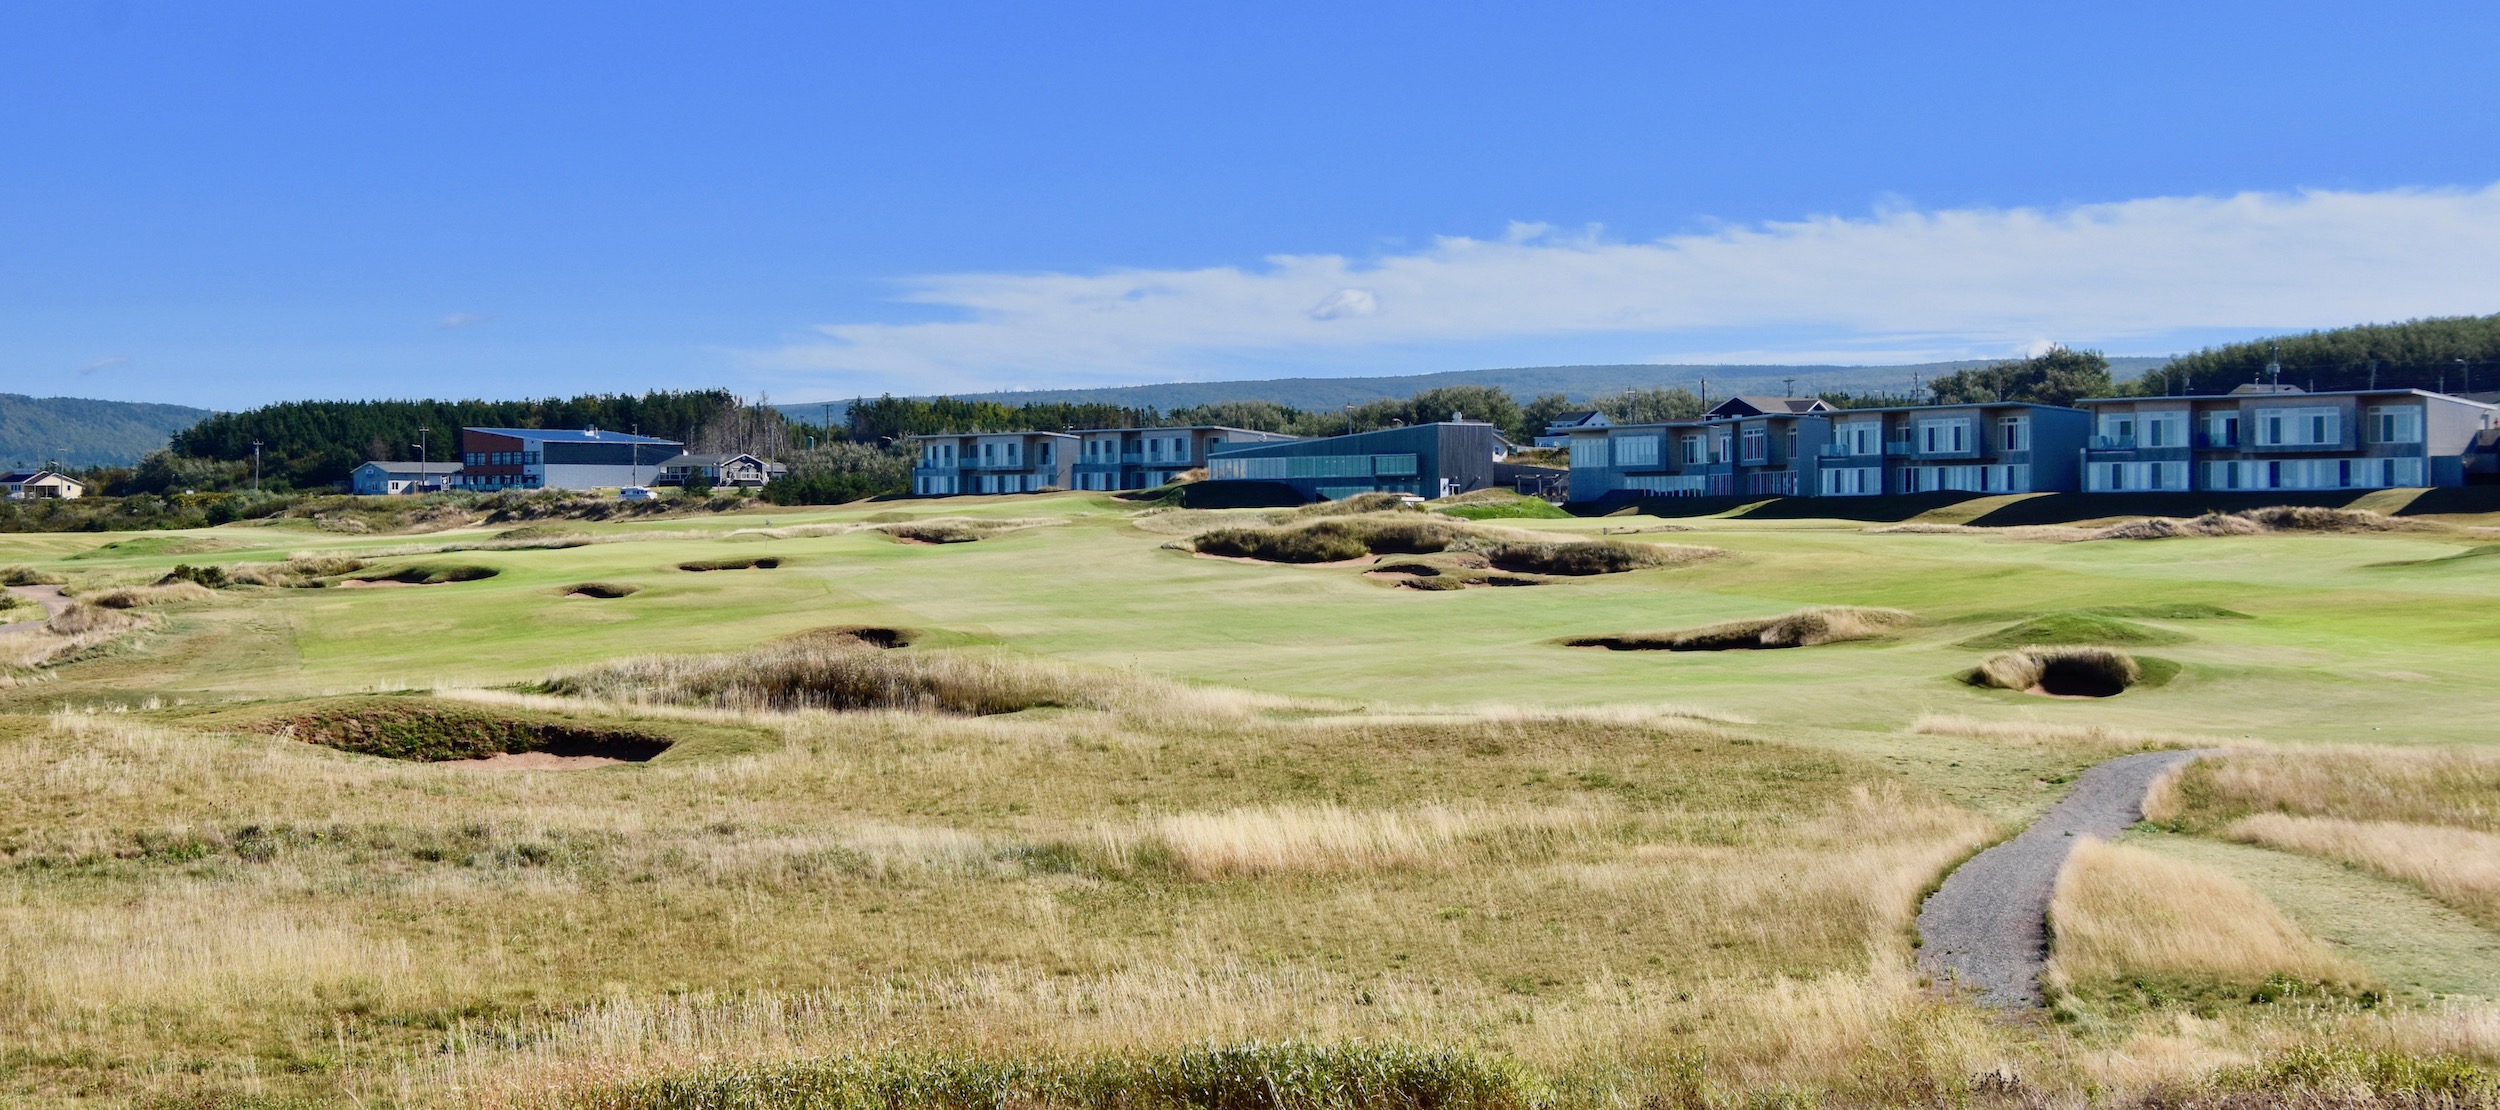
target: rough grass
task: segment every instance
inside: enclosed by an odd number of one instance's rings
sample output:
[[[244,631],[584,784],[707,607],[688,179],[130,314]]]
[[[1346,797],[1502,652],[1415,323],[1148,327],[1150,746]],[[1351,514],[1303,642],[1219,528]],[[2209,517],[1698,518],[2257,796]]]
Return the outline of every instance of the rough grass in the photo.
[[[1805,608],[1779,617],[1728,622],[1673,632],[1573,638],[1565,642],[1568,646],[1605,648],[1615,650],[1715,651],[1805,647],[1886,637],[1916,622],[1915,616],[1903,610],[1841,606]]]
[[[2111,697],[2137,684],[2145,675],[2137,660],[2126,653],[2100,647],[2028,647],[1989,656],[1969,675],[1972,685],[2061,696]]]
[[[390,568],[352,572],[345,577],[348,581],[377,583],[392,582],[413,585],[432,585],[476,581],[497,576],[500,572],[497,568],[472,564],[437,564],[419,563]]]
[[[671,747],[672,739],[639,730],[588,726],[546,716],[502,714],[464,705],[399,698],[382,698],[329,703],[315,711],[279,716],[255,723],[256,731],[365,755],[420,762],[467,760],[505,753],[544,752],[560,755],[592,755],[631,761],[648,760]]]
[[[2266,813],[2360,821],[2442,825],[2500,834],[2500,754],[2490,751],[2348,746],[2288,750],[2251,748],[2198,759],[2157,783],[2147,802],[2147,817],[2186,832],[2213,834],[2245,818]]]
[[[116,587],[78,596],[79,600],[91,605],[108,609],[131,609],[211,598],[215,594],[208,588],[188,579],[174,579],[153,585]]]
[[[2223,830],[2229,839],[2310,855],[2368,869],[2397,880],[2410,883],[2489,926],[2500,927],[2500,835],[2454,827],[2323,817],[2297,817],[2279,813],[2262,813],[2239,819]]]
[[[2120,647],[2148,646],[2181,643],[2190,638],[2183,634],[2138,624],[2104,612],[2076,611],[2043,615],[1985,635],[1961,641],[1959,646],[1985,650],[2034,646],[2093,645]]]
[[[905,653],[888,651],[856,635],[832,634],[806,637],[741,653],[707,656],[652,656],[604,665],[550,678],[540,689],[555,695],[739,710],[896,710],[985,715],[1048,707],[1115,708],[1170,692],[1167,685],[1132,676],[1093,671],[996,652]]]
[[[1537,497],[1522,495],[1510,490],[1485,489],[1472,491],[1429,503],[1430,508],[1442,514],[1466,520],[1511,519],[1570,519],[1572,515],[1560,507]]]
[[[2094,984],[2142,977],[2215,981],[2245,987],[2280,978],[2302,983],[2350,986],[2367,983],[2367,975],[2310,938],[2263,897],[2232,877],[2201,865],[2126,846],[2086,839],[2077,842],[2060,874],[2049,916],[2054,942],[2047,980],[2057,990],[2072,991]]]
[[[949,544],[975,542],[993,537],[1006,532],[1032,527],[1045,522],[1032,520],[955,517],[929,517],[876,525],[874,530],[883,532],[899,541],[929,544]]]
[[[1462,1049],[1401,1044],[1250,1042],[1176,1049],[1005,1057],[958,1052],[899,1052],[797,1061],[718,1064],[616,1083],[593,1083],[553,1094],[536,1104],[555,1110],[664,1110],[711,1106],[814,1107],[836,1110],[909,1107],[918,1110],[996,1110],[1000,1107],[1051,1107],[1075,1110],[1535,1110],[1551,1103],[1548,1085],[1515,1062]]]
[[[689,561],[678,564],[678,570],[697,573],[717,571],[753,569],[776,569],[782,565],[783,560],[773,556],[751,556]]]

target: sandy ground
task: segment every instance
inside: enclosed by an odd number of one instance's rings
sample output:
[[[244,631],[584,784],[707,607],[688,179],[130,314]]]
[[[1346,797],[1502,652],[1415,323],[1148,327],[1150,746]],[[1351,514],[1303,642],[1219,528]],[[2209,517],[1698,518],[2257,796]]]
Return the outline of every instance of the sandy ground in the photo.
[[[2046,915],[2060,871],[2077,837],[2109,839],[2142,818],[2141,806],[2152,781],[2169,768],[2211,751],[2153,751],[2120,757],[2095,766],[2078,777],[2073,791],[2017,837],[1978,854],[1953,872],[1923,906],[1916,922],[1922,942],[1917,961],[1938,978],[1978,992],[1982,1002],[2005,1007],[2040,1005],[2039,981],[2047,953]]]
[[[68,607],[70,601],[62,595],[62,587],[51,585],[8,587],[8,591],[18,596],[33,600],[42,606],[45,612],[45,618],[23,620],[0,625],[0,635],[11,635],[27,632],[42,627],[45,620]]]
[[[478,759],[447,761],[440,765],[485,770],[569,770],[621,764],[626,761],[613,758],[597,756],[565,756],[542,752],[501,753]]]

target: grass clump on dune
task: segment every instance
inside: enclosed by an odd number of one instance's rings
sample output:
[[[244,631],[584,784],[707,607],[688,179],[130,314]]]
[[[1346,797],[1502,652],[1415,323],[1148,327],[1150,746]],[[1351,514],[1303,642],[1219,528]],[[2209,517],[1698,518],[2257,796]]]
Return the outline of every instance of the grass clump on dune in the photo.
[[[556,1108],[647,1110],[702,1106],[869,1108],[908,1107],[918,1110],[994,1110],[999,1107],[1048,1107],[1084,1110],[1529,1110],[1551,1104],[1544,1082],[1510,1061],[1458,1049],[1358,1043],[1254,1043],[1079,1055],[1055,1053],[1003,1059],[956,1052],[908,1052],[806,1060],[702,1065],[619,1083],[593,1084],[561,1092],[548,1101]]]
[[[1221,528],[1198,535],[1193,542],[1200,553],[1287,563],[1337,562],[1378,554],[1428,554],[1448,550],[1461,543],[1466,534],[1461,526],[1405,514],[1364,517],[1330,517],[1295,526],[1273,527]]]
[[[1551,503],[1539,498],[1499,489],[1485,489],[1473,491],[1432,503],[1431,507],[1442,514],[1468,520],[1507,519],[1571,519],[1571,514]]]
[[[1616,540],[1598,539],[1548,542],[1507,542],[1487,547],[1484,552],[1495,567],[1519,573],[1578,576],[1626,572],[1638,569],[1681,566],[1722,555],[1718,549],[1693,545],[1632,543]]]
[[[432,585],[474,581],[494,577],[501,572],[496,568],[469,564],[412,564],[406,566],[354,573],[348,576],[347,581],[366,583],[396,583],[410,585]]]
[[[12,565],[0,568],[0,586],[62,585],[68,580],[59,574],[41,571],[27,565]]]
[[[2049,614],[2028,620],[1998,631],[1963,641],[1959,646],[1978,649],[2015,648],[2029,646],[2098,645],[2103,646],[2149,646],[2184,642],[2190,638],[2180,633],[2148,627],[2112,616],[2078,611]]]
[[[2275,506],[2229,513],[2212,512],[2193,518],[2153,517],[2100,528],[2084,538],[2096,540],[2139,540],[2247,536],[2277,533],[2374,533],[2433,530],[2434,525],[2403,520],[2372,511],[2303,506]]]
[[[911,653],[888,651],[858,636],[813,635],[741,653],[707,656],[655,656],[613,663],[549,679],[541,688],[544,693],[622,701],[745,710],[898,710],[990,715],[1048,707],[1116,708],[1140,683],[1003,653]]]
[[[648,760],[671,747],[671,739],[629,729],[591,727],[538,715],[494,713],[471,707],[404,699],[362,699],[258,722],[254,730],[360,754],[420,762],[470,760],[505,753],[544,752],[560,755],[593,755],[632,761]]]
[[[1026,521],[997,521],[958,517],[940,517],[878,525],[874,530],[881,531],[897,540],[925,544],[947,544],[975,542],[1006,532],[1030,526]]]
[[[1569,647],[1601,647],[1613,650],[1714,651],[1807,647],[1885,637],[1916,622],[1906,610],[1841,606],[1808,607],[1779,617],[1728,622],[1673,632],[1578,638],[1566,641]]]
[[[154,585],[116,587],[80,596],[79,601],[106,609],[130,609],[179,602],[200,600],[215,596],[210,589],[194,581],[170,577],[166,580]]]
[[[2127,653],[2101,647],[2028,647],[1993,655],[1982,661],[1968,678],[1973,685],[2059,696],[2111,697],[2137,684],[2145,678],[2141,665]]]

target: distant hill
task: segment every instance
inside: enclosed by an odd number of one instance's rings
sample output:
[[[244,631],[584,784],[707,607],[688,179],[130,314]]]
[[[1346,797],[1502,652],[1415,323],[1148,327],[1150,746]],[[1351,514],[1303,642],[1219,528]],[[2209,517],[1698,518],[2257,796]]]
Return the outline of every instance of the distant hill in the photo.
[[[1111,387],[957,394],[958,399],[1026,403],[1100,403],[1167,410],[1226,401],[1263,400],[1307,411],[1323,411],[1379,399],[1403,399],[1428,389],[1465,385],[1500,386],[1522,401],[1547,393],[1563,393],[1577,401],[1634,388],[1681,386],[1697,390],[1705,378],[1713,398],[1735,393],[1780,393],[1791,388],[1800,396],[1820,392],[1901,392],[1918,380],[1989,364],[1993,359],[1890,366],[1625,364],[1487,369],[1394,376],[1183,382]],[[2110,359],[2113,376],[2125,381],[2167,363],[2166,357],[2114,357]],[[779,406],[796,419],[820,420],[826,406],[822,403]],[[842,419],[843,401],[832,402],[834,420]]]
[[[0,394],[0,466],[21,467],[54,464],[70,467],[131,464],[147,453],[166,447],[171,436],[211,415],[211,411],[178,405]]]

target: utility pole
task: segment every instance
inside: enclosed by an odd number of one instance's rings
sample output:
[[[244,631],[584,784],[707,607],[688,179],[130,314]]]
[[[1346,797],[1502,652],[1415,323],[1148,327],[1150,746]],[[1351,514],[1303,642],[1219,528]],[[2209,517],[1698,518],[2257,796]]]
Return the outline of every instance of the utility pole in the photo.
[[[417,483],[417,488],[421,493],[424,489],[428,475],[427,463],[429,458],[427,435],[430,429],[426,426],[421,426],[417,429],[421,435],[419,441],[415,446],[420,450],[420,471]]]
[[[2462,357],[2454,360],[2460,368],[2461,376],[2461,393],[2472,393],[2470,372],[2471,363]]]
[[[262,440],[254,439],[251,444],[253,452],[253,492],[258,493],[261,489],[261,456],[263,444]]]
[[[2368,389],[2376,390],[2376,383],[2379,360],[2374,358],[2369,361]]]

